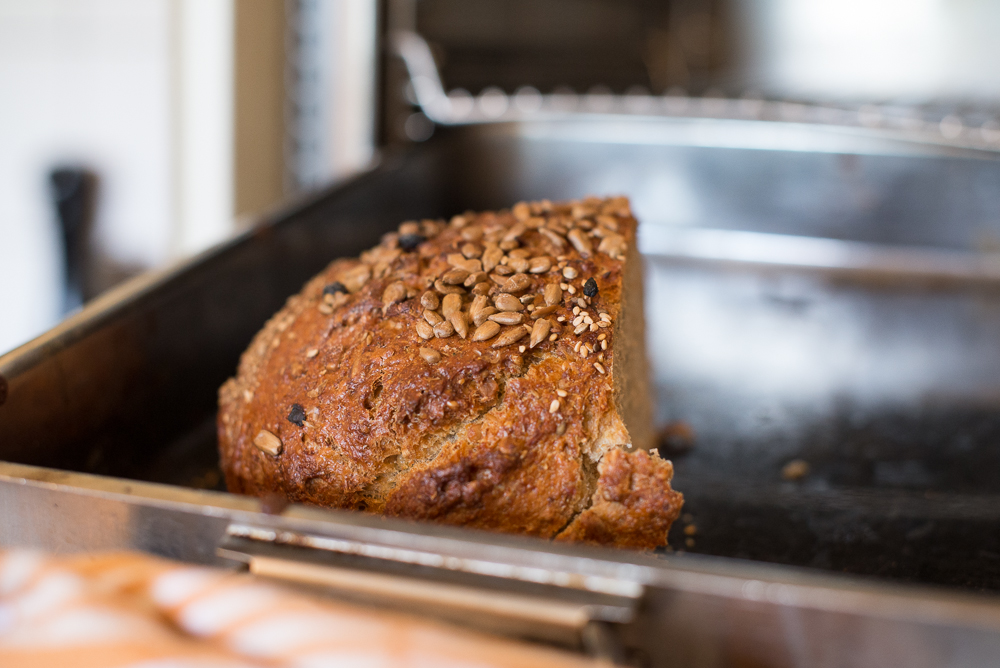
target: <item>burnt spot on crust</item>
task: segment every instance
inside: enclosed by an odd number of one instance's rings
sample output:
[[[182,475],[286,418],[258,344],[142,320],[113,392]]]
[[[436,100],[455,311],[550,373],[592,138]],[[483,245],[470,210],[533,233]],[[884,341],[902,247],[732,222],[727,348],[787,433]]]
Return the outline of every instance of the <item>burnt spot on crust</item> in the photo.
[[[346,293],[347,289],[344,284],[339,281],[335,281],[328,284],[324,287],[322,291],[324,295],[335,295],[339,293]]]
[[[287,420],[299,427],[303,427],[305,422],[306,416],[304,408],[301,404],[293,403],[290,411],[287,416]]]
[[[398,238],[398,246],[405,251],[410,252],[416,249],[419,245],[427,240],[427,238],[421,234],[412,233],[408,234],[401,234]]]

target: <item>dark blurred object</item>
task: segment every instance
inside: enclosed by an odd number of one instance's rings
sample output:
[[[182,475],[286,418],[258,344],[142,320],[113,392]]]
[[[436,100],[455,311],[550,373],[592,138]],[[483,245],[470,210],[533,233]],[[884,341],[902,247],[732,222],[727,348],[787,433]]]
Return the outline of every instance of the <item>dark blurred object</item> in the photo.
[[[477,96],[484,90],[498,89],[509,95],[531,87],[543,93],[568,92],[600,94],[660,94],[679,87],[698,93],[713,90],[732,68],[735,42],[727,0],[554,0],[546,2],[519,0],[389,0],[387,8],[387,29],[416,32],[429,43],[446,91],[462,90]],[[383,136],[388,142],[415,138],[405,125],[411,121],[415,97],[404,71],[397,63],[387,62]]]
[[[59,167],[52,170],[49,175],[50,190],[62,234],[65,268],[64,312],[69,312],[93,296],[88,276],[90,267],[89,238],[93,223],[97,183],[97,176],[92,172],[82,167]]]
[[[695,432],[689,424],[683,421],[674,421],[662,426],[657,435],[657,448],[661,456],[667,458],[681,456],[687,454],[695,446]]]
[[[488,86],[497,86],[509,93],[526,84],[547,92],[564,85],[582,93],[599,84],[621,94],[636,85],[660,94],[672,86],[701,87],[726,61],[726,41],[720,0],[556,0],[545,2],[526,0],[423,0],[417,6],[416,29],[431,45],[447,88],[464,88],[475,94]]]

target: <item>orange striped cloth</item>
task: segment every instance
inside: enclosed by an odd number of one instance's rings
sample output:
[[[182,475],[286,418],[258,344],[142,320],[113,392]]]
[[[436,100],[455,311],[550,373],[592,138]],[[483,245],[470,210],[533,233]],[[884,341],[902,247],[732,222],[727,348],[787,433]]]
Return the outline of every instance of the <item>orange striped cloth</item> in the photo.
[[[558,651],[472,633],[400,615],[307,597],[257,580],[248,575],[173,563],[139,554],[121,553],[53,557],[31,552],[15,551],[0,553],[0,666],[6,668],[89,667],[180,668],[312,667],[377,668],[413,667],[440,668],[493,668],[522,667],[582,668],[603,665]]]

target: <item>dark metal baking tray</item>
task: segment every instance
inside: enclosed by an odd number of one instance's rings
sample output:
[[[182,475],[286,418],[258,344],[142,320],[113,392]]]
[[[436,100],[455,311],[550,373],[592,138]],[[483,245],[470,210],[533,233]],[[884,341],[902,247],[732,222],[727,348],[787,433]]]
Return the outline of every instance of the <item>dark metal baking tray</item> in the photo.
[[[682,608],[654,615],[657,625],[668,619],[694,635],[676,642],[709,653],[698,665],[727,665],[735,654],[784,658],[759,665],[804,665],[794,652],[861,642],[878,656],[886,637],[922,636],[929,665],[973,665],[999,648],[1000,610],[989,596],[966,598],[964,592],[1000,589],[1000,263],[1000,164],[991,152],[918,141],[865,129],[706,119],[581,116],[441,129],[431,142],[386,157],[370,171],[264,218],[252,231],[177,267],[143,277],[101,298],[46,335],[0,359],[0,542],[58,549],[131,547],[203,563],[252,552],[272,543],[295,564],[310,560],[302,554],[344,554],[301,539],[300,532],[395,545],[421,543],[427,554],[490,553],[504,547],[519,559],[549,561],[570,572],[600,568],[627,582],[693,607],[707,627],[696,634]],[[694,432],[693,448],[674,454],[676,488],[686,493],[686,515],[670,535],[673,554],[653,558],[382,520],[364,515],[293,509],[276,518],[262,513],[259,502],[222,493],[218,476],[214,429],[215,394],[252,336],[286,298],[334,257],[357,254],[402,220],[507,206],[521,199],[580,197],[589,193],[628,193],[643,224],[640,247],[646,256],[648,327],[660,422],[684,421]],[[797,458],[809,463],[808,476],[784,480],[781,467]],[[793,642],[781,614],[796,620],[808,639]],[[966,638],[969,663],[953,650],[957,637]],[[861,580],[823,575],[823,571],[881,578]],[[892,584],[946,585],[949,589],[903,588]],[[848,615],[834,633],[828,615]],[[811,568],[770,567],[732,558]],[[379,564],[399,561],[364,553]]]

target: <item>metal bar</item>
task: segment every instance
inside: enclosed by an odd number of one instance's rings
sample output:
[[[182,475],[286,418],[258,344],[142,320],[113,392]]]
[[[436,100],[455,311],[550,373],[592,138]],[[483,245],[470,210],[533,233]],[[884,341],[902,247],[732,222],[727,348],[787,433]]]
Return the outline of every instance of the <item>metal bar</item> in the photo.
[[[660,225],[643,225],[640,230],[640,248],[644,254],[677,260],[790,269],[819,270],[834,274],[874,279],[996,284],[1000,281],[1000,253],[976,253],[946,249],[892,246],[824,238],[719,229],[689,228],[672,228]]]

